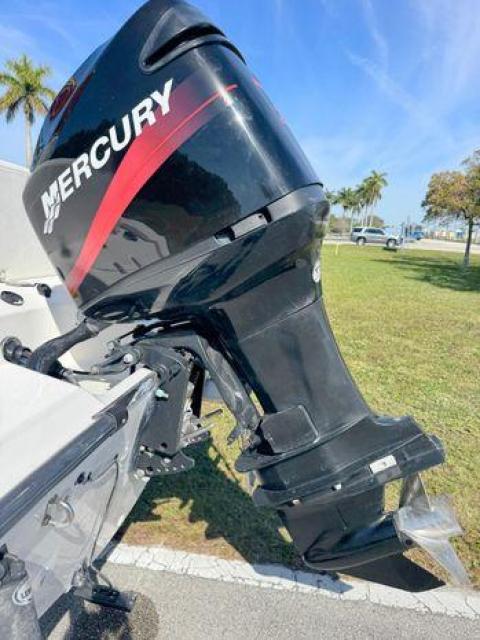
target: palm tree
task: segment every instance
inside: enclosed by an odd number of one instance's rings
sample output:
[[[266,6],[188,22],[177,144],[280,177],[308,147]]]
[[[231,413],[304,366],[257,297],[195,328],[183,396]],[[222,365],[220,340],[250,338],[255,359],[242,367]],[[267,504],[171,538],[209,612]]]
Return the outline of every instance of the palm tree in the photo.
[[[359,221],[362,226],[364,226],[363,217],[363,211],[365,207],[365,195],[363,185],[359,184],[353,191],[353,198],[352,217],[350,227],[350,233],[352,232],[353,226],[353,217],[356,216],[357,218],[357,225]]]
[[[355,205],[355,194],[354,190],[349,187],[342,187],[344,188],[329,195],[331,204],[336,204],[343,208],[343,217],[346,221],[348,211],[352,212]],[[352,217],[350,223],[350,231],[352,226]]]
[[[353,212],[355,208],[356,204],[356,199],[355,192],[352,188],[348,187],[344,187],[337,192],[335,196],[334,204],[337,204],[341,206],[343,210],[343,217],[346,218],[349,211],[350,213],[350,233],[353,225]]]
[[[382,195],[383,188],[387,186],[386,173],[380,173],[373,170],[367,178],[363,182],[365,194],[365,200],[366,206],[369,211],[369,215],[370,219],[369,224],[372,225],[373,212]]]
[[[55,92],[44,84],[45,78],[50,75],[50,69],[45,66],[34,66],[33,62],[24,54],[18,60],[8,60],[5,65],[5,71],[0,73],[0,84],[6,87],[5,93],[0,96],[0,113],[5,112],[6,121],[10,122],[17,115],[19,111],[23,111],[25,122],[25,142],[26,164],[30,166],[32,159],[32,139],[31,128],[35,121],[36,114],[47,114],[50,100],[54,98]]]
[[[354,191],[355,197],[355,202],[354,211],[359,217],[361,226],[366,226],[366,211],[368,204],[368,196],[366,186],[366,179],[361,184],[357,185]]]
[[[328,189],[325,189],[324,194],[326,199],[331,205],[335,205],[338,204],[337,200],[337,196],[336,192]]]

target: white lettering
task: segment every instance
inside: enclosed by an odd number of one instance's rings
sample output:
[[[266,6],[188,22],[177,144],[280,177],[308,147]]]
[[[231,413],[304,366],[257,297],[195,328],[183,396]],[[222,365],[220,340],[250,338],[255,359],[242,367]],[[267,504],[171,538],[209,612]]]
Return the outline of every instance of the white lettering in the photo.
[[[130,121],[130,117],[127,113],[122,119],[123,135],[123,140],[119,142],[118,137],[116,125],[110,128],[109,133],[112,149],[116,152],[120,151],[128,145],[131,139],[132,134],[132,130]]]
[[[156,120],[155,116],[153,112],[153,102],[152,98],[146,98],[140,103],[132,110],[132,115],[135,134],[137,138],[142,132],[142,123],[147,122],[151,125],[155,124]]]
[[[71,167],[68,167],[58,178],[58,182],[60,189],[61,198],[63,202],[67,200],[74,192],[73,177],[72,179]]]
[[[44,233],[48,234],[52,233],[54,221],[58,218],[61,204],[58,182],[56,179],[50,186],[49,191],[44,192],[41,197],[43,207],[46,220],[44,224]]]
[[[165,83],[163,94],[157,90],[152,93],[151,96],[156,103],[160,106],[161,110],[163,116],[167,115],[170,111],[170,101],[171,91],[173,83],[173,79],[171,79]]]
[[[173,78],[164,83],[163,93],[157,90],[134,107],[130,113],[123,116],[120,124],[111,126],[107,135],[103,135],[94,142],[89,153],[83,153],[66,169],[59,176],[41,196],[41,200],[45,215],[44,234],[52,234],[54,222],[58,218],[62,202],[66,201],[83,183],[91,178],[94,170],[100,170],[107,164],[113,152],[119,152],[128,146],[134,137],[139,137],[146,124],[153,125],[157,122],[155,111],[158,105],[163,117],[170,112],[170,101],[173,83]]]
[[[75,187],[78,189],[81,185],[81,175],[85,176],[85,180],[87,180],[91,177],[92,173],[89,163],[89,157],[87,153],[84,153],[74,161],[72,165],[72,169]]]
[[[109,145],[109,138],[106,136],[102,136],[94,143],[91,149],[90,154],[90,164],[92,168],[98,170],[104,167],[108,161],[110,157],[111,153],[111,148],[107,145]],[[101,157],[98,156],[98,151],[100,147],[106,147],[103,156]]]

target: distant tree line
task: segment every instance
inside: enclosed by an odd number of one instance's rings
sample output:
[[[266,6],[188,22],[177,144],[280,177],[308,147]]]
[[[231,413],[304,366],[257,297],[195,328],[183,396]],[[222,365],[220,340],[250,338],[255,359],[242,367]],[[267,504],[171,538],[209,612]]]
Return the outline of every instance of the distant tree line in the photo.
[[[339,217],[332,214],[330,217],[330,230],[335,232],[344,233],[351,233],[352,229],[355,225],[362,226],[368,226],[383,227],[384,223],[383,219],[376,215],[374,211],[382,196],[382,191],[388,184],[385,173],[381,173],[373,170],[360,184],[355,187],[345,187],[337,191],[327,191],[327,198],[332,205],[337,205],[341,207],[343,212],[343,216]]]

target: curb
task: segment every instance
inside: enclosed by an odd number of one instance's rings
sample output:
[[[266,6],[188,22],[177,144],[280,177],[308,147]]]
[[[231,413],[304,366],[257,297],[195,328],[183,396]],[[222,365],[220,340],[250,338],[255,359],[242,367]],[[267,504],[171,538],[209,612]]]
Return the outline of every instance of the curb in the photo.
[[[334,579],[328,575],[315,574],[274,564],[259,564],[251,565],[242,561],[221,559],[216,557],[191,553],[169,549],[161,546],[132,546],[121,543],[113,547],[108,547],[104,557],[111,564],[132,566],[153,571],[162,571],[175,574],[265,588],[312,594],[344,601],[364,601],[389,607],[408,609],[423,613],[431,613],[471,619],[480,619],[480,594],[472,590],[455,589],[450,587],[443,587],[420,593],[414,593],[365,581],[346,578]]]

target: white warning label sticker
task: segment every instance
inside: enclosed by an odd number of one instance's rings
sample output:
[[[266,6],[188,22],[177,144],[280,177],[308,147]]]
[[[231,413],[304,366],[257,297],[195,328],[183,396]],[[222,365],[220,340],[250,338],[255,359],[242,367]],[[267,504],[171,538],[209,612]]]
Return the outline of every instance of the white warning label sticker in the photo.
[[[389,468],[396,466],[397,462],[395,457],[392,454],[383,458],[379,459],[375,461],[369,465],[372,473],[376,474]]]

